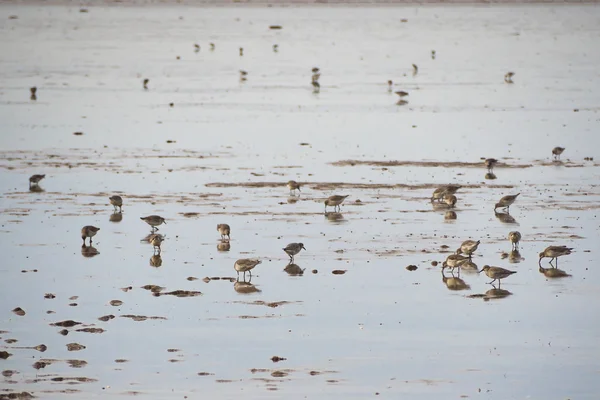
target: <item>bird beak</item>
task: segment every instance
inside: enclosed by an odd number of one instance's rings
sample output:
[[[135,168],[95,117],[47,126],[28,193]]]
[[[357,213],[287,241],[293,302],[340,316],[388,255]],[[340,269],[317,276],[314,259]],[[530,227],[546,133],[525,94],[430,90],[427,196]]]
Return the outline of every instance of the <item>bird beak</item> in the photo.
[[[307,249],[303,246],[302,248],[305,250]]]
[[[164,220],[163,223],[166,224],[166,220]]]
[[[483,272],[483,268],[482,270],[478,271],[478,273],[479,273]]]

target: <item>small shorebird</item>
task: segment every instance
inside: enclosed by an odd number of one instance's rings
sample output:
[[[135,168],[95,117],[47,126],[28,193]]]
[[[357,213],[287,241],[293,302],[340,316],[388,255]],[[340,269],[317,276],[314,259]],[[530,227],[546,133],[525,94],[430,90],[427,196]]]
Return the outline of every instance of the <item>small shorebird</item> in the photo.
[[[494,167],[498,162],[499,161],[493,158],[487,158],[484,162],[487,168],[489,173],[492,173]]]
[[[278,51],[278,44],[273,44],[273,52],[277,53]]]
[[[495,204],[495,206],[494,210],[498,209],[499,208],[506,209],[507,212],[509,212],[509,208],[516,200],[520,193],[519,193],[515,195],[508,195],[501,198],[498,203]]]
[[[34,100],[33,101],[37,100],[37,96],[36,94],[37,90],[37,86],[36,88],[35,86],[30,88],[30,100]]]
[[[431,58],[434,59],[436,58],[436,52],[435,50],[431,50]]]
[[[418,73],[418,66],[416,64],[412,64],[413,70],[413,76],[416,76]]]
[[[556,268],[558,263],[558,257],[571,254],[573,248],[569,248],[566,246],[548,246],[543,252],[539,253],[539,263],[541,266],[541,260],[544,258],[550,258],[550,263],[552,266],[552,261],[556,259]]]
[[[458,266],[459,270],[462,265],[470,260],[469,256],[465,256],[458,254],[452,254],[447,257],[447,258],[442,264],[442,270],[446,268],[449,268],[452,272]]]
[[[456,193],[461,187],[462,186],[456,185],[446,185],[437,188],[434,191],[431,198],[431,203],[435,200],[442,201],[445,195],[452,195]]]
[[[318,81],[320,77],[320,73],[315,73],[312,75],[311,82],[311,83],[313,87],[313,91],[316,93],[320,91],[320,84]]]
[[[114,195],[110,197],[109,198],[110,204],[113,205],[115,212],[118,206],[119,209],[119,212],[122,212],[122,207],[123,201],[121,197],[122,196]]]
[[[240,259],[235,262],[234,267],[234,268],[237,272],[239,277],[239,272],[243,272],[244,278],[246,272],[249,272],[251,278],[251,275],[252,277],[251,270],[257,265],[261,263],[261,261],[259,260],[247,259]]]
[[[144,221],[152,227],[152,231],[158,230],[157,226],[161,225],[162,223],[166,224],[166,222],[164,218],[157,215],[149,215],[151,216],[141,217],[139,218]]]
[[[200,45],[196,44],[194,44],[194,50],[197,54],[200,50]]]
[[[39,185],[39,183],[45,176],[45,174],[34,174],[36,175],[32,175],[29,179],[29,184],[30,188],[32,185]]]
[[[146,91],[148,88],[148,86],[147,86],[149,82],[149,78],[148,80],[147,78],[143,80],[143,87]]]
[[[306,250],[303,244],[304,243],[289,243],[285,248],[283,248],[284,252],[286,252],[290,258],[290,263],[294,261],[294,256],[299,253],[302,249]]]
[[[320,71],[318,67],[313,67],[312,69],[312,73],[315,74],[319,73],[319,71]]]
[[[300,188],[300,184],[297,182],[293,180],[291,180],[287,182],[287,187],[289,188],[291,196],[295,194],[295,190],[301,191]]]
[[[405,91],[396,91],[395,94],[397,94],[401,100],[405,97],[409,95],[409,93]]]
[[[328,206],[333,206],[334,208],[334,213],[336,209],[336,206],[339,212],[341,210],[340,206],[343,202],[349,195],[342,196],[340,195],[333,195],[324,201],[325,206],[325,210],[326,212]]]
[[[164,240],[163,236],[159,234],[152,234],[148,240],[153,246],[154,250],[158,249],[158,254],[162,253],[161,252],[161,244]]]
[[[513,249],[516,250],[518,249],[518,246],[522,236],[521,236],[520,232],[516,231],[512,231],[508,234],[508,238],[510,241]]]
[[[218,224],[217,227],[218,232],[221,234],[221,239],[224,239],[226,235],[228,240],[230,239],[230,226],[227,224]]]
[[[504,75],[504,79],[505,83],[509,83],[510,84],[515,83],[512,81],[512,77],[516,74],[513,72],[508,72]]]
[[[392,80],[388,80],[387,82],[388,86],[388,92],[390,92],[391,93],[393,89],[393,82]]]
[[[210,44],[209,42],[210,50],[213,51],[215,50],[215,44],[211,42]]]
[[[247,79],[248,72],[244,70],[240,70],[239,73],[240,71],[240,81],[246,81]]]
[[[457,201],[457,199],[455,195],[450,194],[446,194],[443,196],[443,200],[449,207],[454,208]]]
[[[244,50],[243,47],[240,47],[239,50],[239,55],[241,56],[245,55],[243,54]]]
[[[562,154],[565,149],[566,148],[560,147],[556,147],[552,149],[553,158],[559,160],[560,159],[560,155]]]
[[[471,259],[472,255],[476,250],[477,248],[480,243],[479,239],[478,241],[470,240],[465,240],[461,245],[456,251],[456,254],[466,254]]]
[[[485,265],[478,273],[485,272],[488,277],[494,279],[487,284],[493,284],[497,279],[499,282],[500,287],[500,280],[505,278],[515,273],[515,271],[508,270],[500,267],[496,267]]]
[[[90,247],[92,244],[92,237],[96,235],[96,233],[101,229],[93,226],[84,226],[81,230],[81,235],[83,242],[83,246],[85,246],[85,242],[88,237],[90,238]]]

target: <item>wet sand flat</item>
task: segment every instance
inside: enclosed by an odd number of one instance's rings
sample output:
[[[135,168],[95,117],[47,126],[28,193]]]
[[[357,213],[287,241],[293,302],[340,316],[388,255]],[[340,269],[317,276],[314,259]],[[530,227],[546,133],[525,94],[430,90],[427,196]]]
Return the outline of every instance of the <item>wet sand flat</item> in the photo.
[[[240,398],[388,398],[596,399],[598,391],[600,285],[597,264],[600,196],[598,76],[600,8],[583,4],[375,6],[200,6],[192,4],[35,4],[0,4],[0,254],[4,255],[0,268],[0,398],[88,398],[105,394],[117,399]],[[482,241],[470,264],[459,273],[441,272],[441,263],[468,238]],[[455,209],[430,200],[433,190],[444,184],[460,184]],[[558,260],[559,273],[537,255],[551,244],[573,247],[573,253]],[[140,217],[163,216],[161,252],[151,245],[150,227]],[[498,285],[478,270],[487,264],[517,271]],[[236,259],[260,258],[250,278],[233,270]],[[503,195],[521,193],[509,212],[494,212],[494,205]],[[85,224],[100,227],[92,246],[82,247],[80,231]],[[322,203],[333,194],[349,195],[338,212]],[[291,262],[283,248],[294,241],[306,246]],[[523,235],[518,252],[511,251],[508,232],[517,230]],[[311,68],[320,68],[320,93],[312,91]],[[122,214],[114,211],[107,198],[116,194],[123,198]],[[222,241],[216,225],[230,224],[232,239]],[[491,176],[482,161],[491,156],[499,161]],[[290,196],[287,180],[301,182],[301,192]],[[46,174],[38,186],[28,187],[29,176]],[[567,147],[559,161],[551,157],[554,146]],[[406,104],[398,105],[397,90],[407,91]],[[512,84],[503,81],[507,71],[515,71]],[[249,71],[243,82],[239,70]]]

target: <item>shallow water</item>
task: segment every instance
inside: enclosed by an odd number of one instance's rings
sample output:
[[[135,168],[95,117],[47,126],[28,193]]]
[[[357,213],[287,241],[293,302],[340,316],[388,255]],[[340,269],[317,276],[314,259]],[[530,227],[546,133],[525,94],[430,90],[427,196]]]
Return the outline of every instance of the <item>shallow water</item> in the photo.
[[[3,391],[29,392],[41,398],[90,397],[108,393],[114,398],[238,397],[267,398],[362,398],[376,394],[417,398],[597,398],[598,380],[600,277],[595,265],[599,231],[600,187],[598,109],[600,10],[597,6],[495,6],[220,8],[178,6],[92,7],[82,14],[77,7],[2,5],[0,35],[0,163],[1,255],[0,350],[13,354],[1,363]],[[469,237],[482,242],[473,262],[518,270],[501,284],[508,293],[494,290],[486,276],[463,270],[459,280],[444,280],[438,263]],[[572,277],[549,279],[538,272],[537,254],[550,244],[574,246],[575,252],[558,263]],[[447,209],[428,202],[435,186],[459,182],[456,220],[444,220]],[[150,230],[138,217],[156,213],[168,219],[159,232],[165,235],[160,267],[146,238]],[[221,279],[204,282],[204,277],[235,278],[235,259],[261,257],[249,286]],[[298,240],[306,245],[295,261],[302,275],[287,275],[288,258],[280,248]],[[80,247],[79,229],[88,223],[102,228],[93,241],[98,254]],[[323,199],[334,194],[349,194],[340,214],[323,214]],[[503,195],[521,193],[509,215],[494,216],[493,205]],[[509,262],[508,231],[522,232],[521,262]],[[203,292],[195,297],[155,296],[144,285]],[[218,222],[233,227],[229,251],[218,251]],[[481,157],[499,158],[495,180],[486,179]],[[387,89],[387,80],[411,94],[403,107]],[[117,192],[124,197],[123,215],[114,216],[107,198]],[[39,192],[28,191],[27,178],[34,173],[46,173]],[[321,68],[321,93],[311,93],[310,69]],[[300,197],[289,197],[285,184],[290,178],[304,183]],[[554,146],[567,147],[560,163],[551,161]],[[83,323],[68,329],[49,325],[66,319]],[[66,360],[86,360],[84,367],[74,369]],[[505,84],[503,75],[515,70],[514,84]],[[29,100],[30,86],[38,86],[37,101]],[[85,345],[82,351],[68,351],[69,342]],[[239,69],[249,71],[247,82],[239,82]],[[105,329],[102,333],[77,332],[86,327]],[[44,343],[48,350],[22,349]],[[44,369],[34,369],[33,363],[46,360]],[[21,317],[11,311],[18,306],[27,313]],[[149,78],[149,91],[142,90],[142,79]],[[130,316],[161,317],[137,321]],[[411,63],[420,67],[413,77]],[[287,358],[274,364],[272,356]]]

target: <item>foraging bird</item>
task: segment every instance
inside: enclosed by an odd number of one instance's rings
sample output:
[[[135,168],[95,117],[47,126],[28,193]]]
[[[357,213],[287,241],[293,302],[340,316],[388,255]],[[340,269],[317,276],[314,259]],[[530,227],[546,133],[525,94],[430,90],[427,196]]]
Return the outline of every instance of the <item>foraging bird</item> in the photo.
[[[143,87],[146,91],[148,88],[148,86],[147,86],[149,82],[149,78],[148,80],[147,78],[143,80]]]
[[[412,64],[413,70],[413,76],[417,75],[418,73],[418,66],[416,64]]]
[[[556,147],[552,149],[553,158],[556,159],[560,159],[560,155],[562,154],[565,149],[566,148],[560,147]]]
[[[434,191],[431,198],[431,203],[435,200],[442,201],[445,195],[452,195],[456,193],[461,187],[462,186],[456,185],[445,185],[447,186],[442,186],[434,190]]]
[[[38,185],[41,180],[45,178],[45,174],[34,174],[36,175],[32,175],[29,179],[29,184],[30,188],[32,185]]]
[[[210,50],[213,51],[215,50],[215,44],[211,42],[210,44],[209,42]]]
[[[315,93],[320,91],[320,84],[318,81],[320,77],[320,73],[313,73],[311,80],[311,83],[314,89],[314,91]]]
[[[459,270],[462,265],[470,260],[470,257],[461,255],[459,254],[452,254],[447,257],[447,258],[442,264],[442,270],[446,268],[450,268],[452,272],[457,266]]]
[[[497,208],[502,208],[507,210],[507,212],[509,211],[509,207],[515,202],[520,193],[519,193],[515,195],[508,195],[501,198],[498,203],[495,204],[495,206],[494,210],[499,209]]]
[[[153,249],[156,251],[157,248],[158,250],[158,254],[162,253],[161,252],[161,244],[164,240],[163,236],[159,234],[154,234],[152,235],[151,235],[148,241],[153,245]]]
[[[395,94],[397,94],[401,100],[404,97],[409,95],[409,93],[405,91],[396,91]]]
[[[510,240],[512,247],[514,250],[518,249],[518,245],[521,239],[521,235],[520,232],[516,231],[511,231],[508,235],[508,239]]]
[[[240,81],[246,81],[247,79],[248,72],[244,70],[240,70],[239,73],[240,71]]]
[[[151,216],[141,217],[139,218],[151,226],[153,232],[159,229],[156,227],[162,224],[166,224],[166,220],[164,218],[157,215],[149,215]]]
[[[513,72],[507,72],[504,76],[504,80],[505,82],[510,84],[515,83],[512,81],[512,77],[516,74]]]
[[[392,80],[388,80],[388,92],[390,92],[391,93],[393,89],[393,82]]]
[[[35,86],[30,88],[30,99],[33,101],[37,100],[37,96],[36,94],[37,90],[37,86],[36,88]]]
[[[556,259],[556,268],[558,263],[558,257],[571,254],[573,248],[569,248],[563,245],[564,246],[550,246],[546,248],[543,252],[539,253],[539,263],[541,266],[541,260],[544,258],[551,258],[550,263],[552,266],[552,261]]]
[[[456,254],[466,254],[471,259],[472,255],[477,249],[480,243],[479,239],[478,241],[470,240],[465,240],[461,245],[456,251]]]
[[[435,50],[431,50],[431,58],[434,59],[436,58],[436,52]]]
[[[81,230],[81,235],[83,242],[83,247],[85,247],[85,242],[88,237],[90,238],[90,247],[92,244],[92,237],[96,235],[100,228],[95,227],[90,225],[91,226],[84,226]]]
[[[230,226],[227,224],[218,224],[217,227],[218,232],[221,234],[221,239],[224,239],[226,235],[228,240],[229,238],[230,240]]]
[[[251,271],[254,268],[259,264],[262,262],[260,260],[246,259],[240,259],[235,262],[234,267],[234,268],[237,272],[239,277],[239,272],[243,272],[245,278],[245,273],[249,271],[250,277],[252,276]]]
[[[300,188],[300,184],[297,182],[293,180],[291,180],[287,182],[287,187],[289,188],[291,196],[295,194],[295,190],[301,191]]]
[[[109,198],[110,204],[113,205],[115,212],[118,206],[119,209],[119,212],[122,212],[122,207],[123,201],[121,197],[122,196],[114,195],[110,197]]]
[[[443,196],[443,200],[449,207],[454,208],[457,201],[457,197],[451,194],[446,194]]]
[[[486,158],[484,162],[487,168],[489,173],[493,173],[493,169],[494,167],[498,162],[499,161],[493,158]]]
[[[194,44],[194,50],[197,54],[200,50],[200,46],[198,44]]]
[[[343,202],[349,195],[342,196],[340,195],[333,195],[324,201],[325,206],[325,210],[326,212],[328,206],[333,206],[334,208],[334,213],[337,207],[338,210],[341,210],[340,206]]]
[[[303,244],[304,243],[290,243],[284,248],[283,249],[290,258],[290,262],[294,262],[294,256],[299,253],[302,249],[306,250]]]
[[[496,267],[485,265],[478,273],[485,272],[488,277],[494,279],[488,284],[492,284],[498,279],[500,286],[500,280],[505,278],[515,273],[515,271],[508,270],[500,267]]]
[[[320,72],[318,71],[320,71],[318,67],[313,67],[312,70],[313,74],[316,74]]]
[[[244,49],[241,47],[239,49],[239,55],[242,56],[243,56]]]
[[[273,52],[277,53],[278,51],[278,44],[274,44],[273,47]]]

